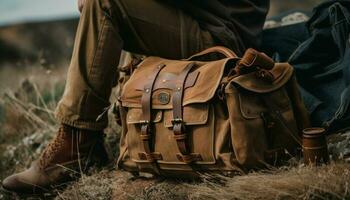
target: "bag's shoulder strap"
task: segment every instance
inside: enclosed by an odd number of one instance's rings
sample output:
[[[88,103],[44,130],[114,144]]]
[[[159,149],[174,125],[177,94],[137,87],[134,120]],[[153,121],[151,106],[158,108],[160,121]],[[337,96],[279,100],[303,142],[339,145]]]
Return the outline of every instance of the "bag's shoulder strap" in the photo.
[[[221,46],[215,46],[204,50],[203,51],[193,55],[185,60],[195,60],[195,59],[208,54],[214,53],[218,53],[226,57],[227,58],[238,58],[238,56],[231,50],[225,47]]]

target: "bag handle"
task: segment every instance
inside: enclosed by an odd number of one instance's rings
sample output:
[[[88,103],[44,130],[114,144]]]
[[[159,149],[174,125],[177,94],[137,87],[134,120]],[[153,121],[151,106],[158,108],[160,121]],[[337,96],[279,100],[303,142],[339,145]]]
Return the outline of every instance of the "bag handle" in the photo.
[[[199,57],[212,53],[218,53],[225,56],[227,58],[238,58],[238,56],[231,50],[225,47],[221,46],[215,46],[210,48],[209,48],[202,51],[198,53],[193,55],[187,59],[185,60],[193,60],[195,58]]]

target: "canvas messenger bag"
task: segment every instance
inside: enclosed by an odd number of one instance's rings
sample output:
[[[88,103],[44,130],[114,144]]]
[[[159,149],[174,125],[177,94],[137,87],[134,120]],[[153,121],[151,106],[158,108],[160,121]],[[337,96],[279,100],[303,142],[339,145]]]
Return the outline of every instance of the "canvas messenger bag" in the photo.
[[[294,155],[300,144],[300,134],[302,129],[309,126],[308,115],[300,96],[292,67],[287,63],[276,63],[264,54],[252,49],[248,49],[242,58],[237,57],[232,51],[223,47],[213,47],[191,57],[185,60],[170,60],[158,57],[148,57],[138,64],[130,76],[126,76],[120,81],[121,90],[119,100],[119,111],[122,128],[118,166],[123,169],[133,172],[147,172],[167,176],[187,174],[197,174],[197,172],[246,172],[250,170],[267,167],[278,163],[282,159],[289,155]]]

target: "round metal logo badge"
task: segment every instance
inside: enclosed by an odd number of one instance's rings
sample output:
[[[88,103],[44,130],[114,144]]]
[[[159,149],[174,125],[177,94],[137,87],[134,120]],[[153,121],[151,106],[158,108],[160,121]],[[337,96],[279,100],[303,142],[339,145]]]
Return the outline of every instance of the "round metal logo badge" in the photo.
[[[170,100],[170,95],[168,93],[163,92],[159,93],[158,98],[158,99],[161,104],[168,104]]]

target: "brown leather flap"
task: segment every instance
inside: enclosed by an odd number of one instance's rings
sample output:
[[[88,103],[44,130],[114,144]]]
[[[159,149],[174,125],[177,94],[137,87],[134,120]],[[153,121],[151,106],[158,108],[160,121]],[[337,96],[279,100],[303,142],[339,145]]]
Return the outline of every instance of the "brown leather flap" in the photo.
[[[182,70],[190,63],[195,62],[195,66],[187,78],[185,86],[183,106],[195,103],[203,103],[208,101],[213,98],[224,74],[225,67],[230,58],[211,62],[183,61],[185,60],[168,60],[157,57],[148,57],[140,64],[131,77],[125,85],[122,92],[121,97],[122,106],[127,107],[141,107],[141,101],[143,86],[149,81],[148,78],[157,66],[164,64],[166,65],[159,74],[154,86],[152,98],[152,109],[172,109],[172,91],[176,88],[173,88],[177,80],[177,77]]]
[[[274,81],[272,82],[267,81],[256,77],[256,74],[254,73],[247,74],[239,76],[233,79],[232,82],[233,83],[237,84],[247,90],[257,93],[268,93],[276,90],[280,88],[286,84],[289,81],[293,74],[293,68],[287,63],[276,63],[274,67],[270,72],[274,75]]]

